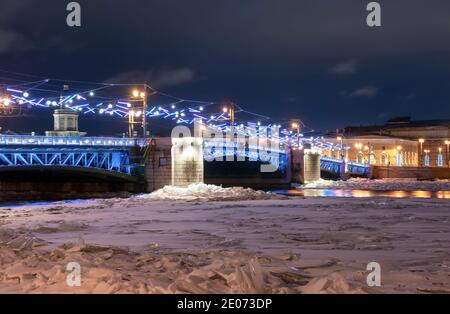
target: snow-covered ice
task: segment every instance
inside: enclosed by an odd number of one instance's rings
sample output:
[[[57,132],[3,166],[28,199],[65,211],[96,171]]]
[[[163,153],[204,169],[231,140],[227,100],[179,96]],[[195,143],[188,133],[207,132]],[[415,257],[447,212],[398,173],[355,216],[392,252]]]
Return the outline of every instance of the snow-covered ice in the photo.
[[[100,199],[0,207],[0,292],[92,292],[175,293],[179,292],[200,293],[210,292],[279,293],[326,292],[330,293],[373,292],[450,292],[450,202],[444,199],[328,198],[279,198],[267,193],[236,188],[231,189],[209,186],[193,186],[185,189],[167,188],[152,194],[124,199]],[[76,290],[65,285],[65,265],[72,261],[78,261],[82,266],[84,277],[83,286]],[[369,288],[366,284],[366,265],[371,262],[379,262],[382,268],[382,288]]]
[[[142,198],[154,200],[182,200],[191,201],[195,200],[200,201],[231,201],[256,200],[279,199],[283,197],[270,193],[271,192],[258,191],[248,188],[236,187],[224,188],[216,185],[198,184],[193,184],[186,187],[167,186],[150,194],[141,195]]]

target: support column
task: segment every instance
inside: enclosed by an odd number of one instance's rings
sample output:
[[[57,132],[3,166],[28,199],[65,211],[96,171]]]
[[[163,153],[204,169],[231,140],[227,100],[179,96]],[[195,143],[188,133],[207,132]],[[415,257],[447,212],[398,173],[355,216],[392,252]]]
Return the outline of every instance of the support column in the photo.
[[[308,183],[320,180],[321,173],[320,166],[320,159],[321,155],[318,153],[307,150],[304,150],[303,159],[303,183]]]
[[[187,186],[191,184],[202,183],[204,182],[203,151],[202,139],[194,137],[185,137],[181,138],[172,138],[172,185],[177,186]]]

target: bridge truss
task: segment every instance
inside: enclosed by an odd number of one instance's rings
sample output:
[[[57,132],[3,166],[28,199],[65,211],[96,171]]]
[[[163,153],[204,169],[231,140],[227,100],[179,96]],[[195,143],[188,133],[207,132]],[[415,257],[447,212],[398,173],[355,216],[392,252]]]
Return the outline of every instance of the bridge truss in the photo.
[[[59,166],[91,168],[101,169],[109,171],[131,174],[130,158],[128,150],[109,149],[81,148],[35,148],[31,149],[17,148],[0,148],[0,167],[35,166]]]
[[[366,164],[350,162],[345,163],[343,160],[336,159],[328,157],[322,156],[320,161],[321,165],[321,170],[325,171],[339,175],[341,172],[341,167],[345,167],[345,172],[351,175],[355,175],[359,176],[368,177],[370,173],[370,165]]]

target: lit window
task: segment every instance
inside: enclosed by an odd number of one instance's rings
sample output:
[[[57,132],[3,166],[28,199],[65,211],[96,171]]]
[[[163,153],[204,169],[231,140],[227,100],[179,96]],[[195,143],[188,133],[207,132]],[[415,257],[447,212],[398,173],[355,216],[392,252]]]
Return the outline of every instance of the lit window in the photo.
[[[357,162],[359,163],[363,163],[364,161],[364,157],[362,153],[359,153],[357,156]]]
[[[400,151],[398,154],[397,152],[396,161],[396,165],[400,167],[404,166],[403,165],[403,155]]]
[[[443,155],[440,153],[438,156],[437,163],[439,167],[442,167],[443,165]]]
[[[372,165],[376,164],[376,158],[374,153],[371,153],[369,157],[369,163]]]
[[[424,158],[424,162],[426,167],[429,167],[430,165],[430,159],[429,155],[426,155]]]
[[[383,153],[381,156],[381,163],[383,166],[387,166],[388,164],[388,159],[387,154]]]

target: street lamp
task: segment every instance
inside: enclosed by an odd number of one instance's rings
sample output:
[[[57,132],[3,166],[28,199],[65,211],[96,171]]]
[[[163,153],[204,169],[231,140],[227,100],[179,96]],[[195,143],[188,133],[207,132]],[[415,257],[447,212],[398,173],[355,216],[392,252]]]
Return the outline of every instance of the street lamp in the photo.
[[[341,159],[344,159],[343,146],[343,138],[342,136],[338,136],[337,139],[338,142],[339,140],[340,144],[340,155]]]
[[[224,106],[222,109],[223,113],[228,113],[229,118],[230,122],[230,126],[233,126],[235,121],[235,105],[232,103],[230,103],[229,106]]]
[[[291,125],[293,129],[297,131],[297,144],[299,151],[300,149],[300,122],[293,122]]]
[[[423,138],[421,138],[419,139],[420,147],[419,162],[419,166],[422,167],[423,167],[423,145],[425,141]]]
[[[132,134],[134,130],[134,123],[135,125],[134,116],[138,117],[142,115],[142,117],[143,138],[147,138],[147,106],[148,108],[147,99],[146,87],[145,83],[143,86],[143,90],[133,89],[132,94],[133,98],[139,98],[143,103],[142,111],[138,111],[137,113],[129,114],[129,127],[130,137],[132,137]]]
[[[427,160],[429,160],[429,156],[428,155],[431,151],[429,149],[425,149],[427,150],[424,150],[425,156]],[[428,165],[430,164],[426,165],[426,166],[430,166]]]

